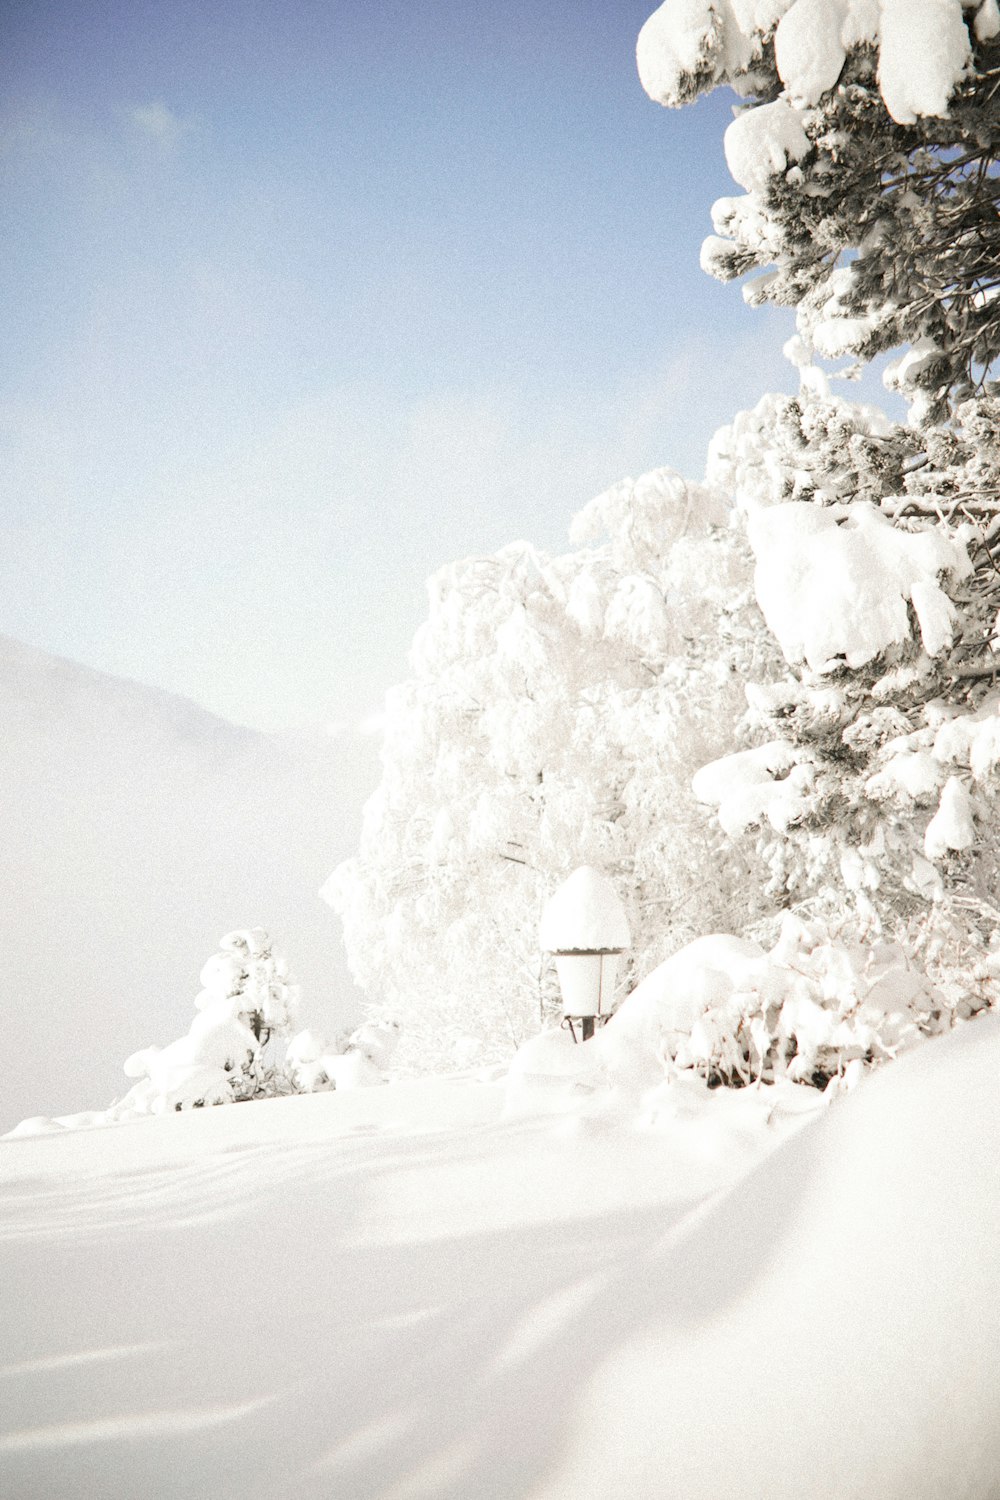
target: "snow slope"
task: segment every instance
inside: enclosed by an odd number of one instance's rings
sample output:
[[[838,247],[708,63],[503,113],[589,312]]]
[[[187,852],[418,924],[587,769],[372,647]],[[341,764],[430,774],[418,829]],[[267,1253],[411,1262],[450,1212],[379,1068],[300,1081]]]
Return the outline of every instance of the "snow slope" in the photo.
[[[263,925],[283,950],[303,988],[303,1022],[334,1028],[337,1014],[350,1021],[358,1002],[343,961],[338,921],[316,894],[332,866],[356,845],[362,803],[377,780],[377,745],[361,736],[276,738],[228,724],[181,698],[101,674],[0,637],[0,1012],[3,1040],[0,1097],[0,1131],[27,1115],[64,1113],[105,1105],[128,1086],[120,1065],[128,1054],[149,1043],[165,1044],[188,1029],[201,967],[226,931],[246,925]]]
[[[104,1129],[0,1142],[1,1493],[20,1500],[323,1497],[330,1500],[832,1500],[994,1500],[1000,1486],[1000,1301],[997,1297],[1000,1020],[989,1016],[916,1050],[792,1133],[768,1089],[706,1092],[682,1078],[669,1084],[655,1129],[563,1099],[563,1114],[524,1113],[505,1114],[501,1085],[438,1079],[202,1111]],[[554,1103],[538,1080],[541,1107]]]

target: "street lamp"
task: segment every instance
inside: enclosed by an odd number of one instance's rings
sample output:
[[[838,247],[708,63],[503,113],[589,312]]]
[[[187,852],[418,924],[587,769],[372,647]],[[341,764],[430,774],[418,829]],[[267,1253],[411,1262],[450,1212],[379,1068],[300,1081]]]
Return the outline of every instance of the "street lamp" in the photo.
[[[632,941],[624,908],[610,880],[592,866],[583,866],[574,871],[547,902],[540,924],[540,942],[543,949],[553,954],[562,993],[564,1014],[575,1041],[574,1020],[579,1020],[583,1041],[593,1037],[596,1025],[610,1016],[622,953]]]

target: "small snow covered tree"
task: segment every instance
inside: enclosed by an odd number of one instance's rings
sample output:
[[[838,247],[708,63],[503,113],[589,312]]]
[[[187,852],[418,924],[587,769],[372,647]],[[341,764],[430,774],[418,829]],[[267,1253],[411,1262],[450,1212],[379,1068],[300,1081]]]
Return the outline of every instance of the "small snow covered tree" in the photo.
[[[288,1038],[298,1003],[298,988],[291,979],[286,962],[262,929],[240,929],[222,938],[219,952],[208,960],[201,973],[202,989],[195,1001],[197,1012],[188,1034],[164,1048],[149,1047],[131,1056],[124,1065],[126,1075],[138,1081],[125,1097],[107,1113],[115,1118],[246,1100],[290,1091],[272,1044]]]
[[[239,929],[220,940],[220,952],[208,961],[199,976],[203,987],[194,1004],[209,1016],[228,1017],[251,1032],[257,1045],[242,1078],[234,1079],[235,1098],[250,1098],[279,1090],[280,1070],[276,1044],[288,1041],[300,1001],[298,987],[291,979],[285,958],[273,946],[264,929]]]
[[[298,1004],[298,989],[290,979],[285,959],[274,948],[266,932],[259,928],[238,930],[220,939],[220,952],[208,960],[201,973],[202,990],[194,1002],[199,1009],[223,1008],[236,1020],[249,1028],[262,1048],[273,1037],[288,1037]]]
[[[570,535],[579,550],[548,560],[523,543],[446,568],[431,581],[431,611],[411,651],[414,677],[388,697],[382,785],[366,809],[360,854],[337,869],[325,892],[343,917],[349,959],[358,982],[406,1023],[400,1061],[426,1066],[501,1059],[556,1008],[553,968],[539,950],[538,919],[546,898],[573,867],[588,863],[611,874],[624,897],[634,938],[633,973],[643,974],[676,945],[703,929],[746,921],[762,881],[749,878],[754,856],[736,860],[701,814],[689,786],[699,762],[730,743],[744,677],[775,655],[762,632],[742,628],[741,615],[751,610],[747,550],[709,494],[665,469],[613,488],[581,512]]]
[[[921,419],[940,420],[954,402],[998,390],[988,375],[1000,349],[1000,171],[1000,10],[991,0],[770,0],[766,3],[667,2],[648,19],[637,44],[640,75],[648,93],[662,104],[678,105],[718,85],[729,85],[748,101],[725,134],[729,170],[746,195],[719,200],[712,212],[717,232],[703,248],[703,266],[724,280],[761,270],[744,291],[748,301],[794,306],[803,345],[824,358],[863,360],[908,345],[889,378],[918,403]]]

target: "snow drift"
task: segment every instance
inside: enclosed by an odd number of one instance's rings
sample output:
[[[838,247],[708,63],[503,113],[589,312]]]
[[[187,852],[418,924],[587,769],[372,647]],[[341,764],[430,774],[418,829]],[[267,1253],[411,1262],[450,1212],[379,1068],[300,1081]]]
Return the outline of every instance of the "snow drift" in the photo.
[[[537,1491],[549,1500],[585,1500],[613,1492],[627,1461],[630,1495],[660,1496],[666,1475],[672,1492],[689,1500],[768,1496],[770,1500],[941,1500],[942,1496],[992,1500],[1000,1487],[1000,1310],[994,1286],[1000,1203],[995,1167],[1000,1141],[1000,1019],[989,1016],[927,1045],[878,1075],[780,1152],[682,1234],[660,1243],[645,1256],[641,1285],[618,1298],[611,1351],[584,1387],[568,1441],[572,1458],[557,1481]]]
[[[73,1494],[76,1500],[172,1500],[199,1494],[226,1500],[471,1500],[663,1500],[803,1500],[994,1500],[1000,1477],[1000,1307],[995,1292],[1000,1136],[1000,1019],[991,1015],[917,1049],[791,1134],[776,1105],[795,1087],[708,1091],[689,1075],[670,1082],[654,1129],[591,1114],[591,1098],[537,1072],[533,1086],[544,1112],[553,1087],[563,1095],[560,1112],[504,1118],[504,1087],[453,1078],[271,1101],[0,1144],[0,1319],[5,1330],[0,1490],[13,1496]]]

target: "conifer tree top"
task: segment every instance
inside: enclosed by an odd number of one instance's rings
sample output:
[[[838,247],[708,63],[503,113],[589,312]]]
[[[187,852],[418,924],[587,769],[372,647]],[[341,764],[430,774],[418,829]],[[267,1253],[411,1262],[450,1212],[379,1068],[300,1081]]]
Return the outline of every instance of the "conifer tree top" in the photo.
[[[642,83],[653,100],[675,107],[724,84],[747,100],[725,133],[726,162],[746,196],[719,199],[712,211],[715,233],[702,246],[702,267],[723,281],[764,270],[743,288],[751,305],[767,302],[796,308],[798,336],[787,350],[796,363],[849,360],[833,373],[855,376],[863,364],[892,349],[905,351],[884,372],[885,383],[908,398],[915,426],[945,421],[962,401],[998,392],[991,370],[1000,352],[1000,8],[993,0],[667,0],[641,31],[636,54]]]

